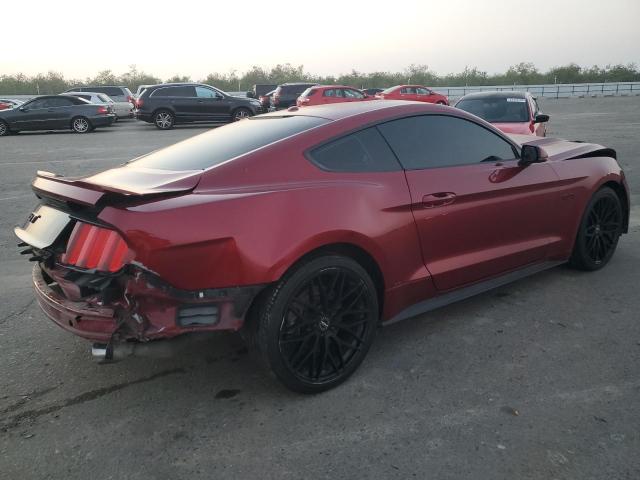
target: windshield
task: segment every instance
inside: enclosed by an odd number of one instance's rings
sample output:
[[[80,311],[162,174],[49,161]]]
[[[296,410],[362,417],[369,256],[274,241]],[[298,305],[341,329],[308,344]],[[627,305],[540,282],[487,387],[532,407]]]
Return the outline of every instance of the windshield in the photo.
[[[463,99],[455,105],[456,107],[473,114],[491,123],[529,122],[529,114],[527,106],[527,102],[525,98],[498,97],[487,97],[485,98],[477,98]]]
[[[131,161],[129,164],[139,167],[176,171],[193,170],[202,170],[212,167],[261,147],[328,122],[325,118],[302,116],[268,116],[251,118],[213,129],[205,133]]]

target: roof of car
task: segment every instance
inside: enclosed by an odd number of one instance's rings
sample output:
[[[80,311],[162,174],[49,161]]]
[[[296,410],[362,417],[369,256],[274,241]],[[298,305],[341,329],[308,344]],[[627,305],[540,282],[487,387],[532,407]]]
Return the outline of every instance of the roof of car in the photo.
[[[374,111],[386,109],[395,109],[399,115],[405,110],[412,111],[419,107],[420,112],[428,113],[430,112],[441,113],[445,110],[466,113],[460,110],[445,106],[422,102],[418,102],[399,100],[377,100],[377,101],[337,103],[313,106],[309,106],[301,108],[297,107],[290,107],[289,109],[277,111],[261,115],[262,117],[269,116],[273,116],[277,117],[298,115],[319,117],[334,121],[353,116],[361,115]]]
[[[312,87],[316,89],[320,88],[324,89],[335,88],[340,88],[347,89],[358,90],[357,88],[349,86],[343,85],[316,85]]]
[[[465,99],[472,98],[525,98],[528,92],[518,91],[484,91],[478,92],[470,93],[464,96]]]

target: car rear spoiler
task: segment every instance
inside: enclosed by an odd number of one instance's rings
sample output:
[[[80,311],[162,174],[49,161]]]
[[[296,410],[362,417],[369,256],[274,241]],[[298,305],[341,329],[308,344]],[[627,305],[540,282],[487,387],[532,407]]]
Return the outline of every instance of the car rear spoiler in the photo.
[[[76,178],[60,176],[50,172],[38,171],[31,187],[39,198],[45,197],[64,202],[69,202],[91,207],[96,206],[107,198],[123,200],[149,196],[174,195],[191,191],[198,185],[202,171],[174,171],[127,167],[123,166],[109,170],[90,177]]]

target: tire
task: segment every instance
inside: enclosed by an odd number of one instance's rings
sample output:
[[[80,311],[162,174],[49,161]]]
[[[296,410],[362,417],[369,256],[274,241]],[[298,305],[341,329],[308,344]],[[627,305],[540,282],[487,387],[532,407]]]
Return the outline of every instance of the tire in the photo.
[[[0,136],[6,136],[10,134],[11,133],[8,124],[4,121],[0,120]]]
[[[255,341],[263,363],[287,388],[299,393],[317,393],[333,388],[347,379],[360,366],[374,339],[379,318],[378,300],[375,287],[368,273],[356,262],[350,258],[336,255],[328,255],[313,259],[288,272],[280,281],[261,296],[255,317]]]
[[[74,117],[71,122],[71,127],[74,132],[82,134],[90,132],[93,128],[89,120],[85,117]]]
[[[174,125],[175,121],[175,117],[170,111],[166,110],[160,110],[155,112],[153,116],[153,122],[155,126],[159,129],[164,130],[172,129]]]
[[[232,121],[235,122],[253,116],[253,113],[249,109],[242,107],[233,111],[232,116]]]
[[[623,228],[623,210],[621,202],[615,191],[608,187],[603,187],[594,194],[587,205],[579,226],[573,251],[569,263],[574,268],[587,271],[595,271],[605,266],[610,260],[614,253]]]

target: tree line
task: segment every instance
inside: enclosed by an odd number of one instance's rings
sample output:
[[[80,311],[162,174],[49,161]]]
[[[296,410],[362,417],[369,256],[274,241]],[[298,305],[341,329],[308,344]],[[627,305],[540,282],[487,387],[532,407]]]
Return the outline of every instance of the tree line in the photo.
[[[342,84],[362,88],[387,87],[400,84],[411,83],[434,87],[443,86],[521,85],[534,84],[623,82],[640,81],[640,70],[636,64],[582,67],[574,63],[549,69],[543,73],[532,63],[523,62],[512,66],[504,73],[490,74],[475,67],[466,67],[462,72],[439,75],[424,65],[412,65],[401,72],[376,72],[366,73],[355,71],[337,76],[320,76],[305,72],[303,65],[280,64],[270,68],[254,66],[242,74],[234,70],[228,73],[212,73],[196,81],[215,86],[225,91],[239,91],[248,90],[255,84],[278,84],[297,81],[314,82],[322,84]],[[178,75],[165,79],[138,70],[135,65],[131,65],[128,72],[118,75],[109,70],[100,71],[96,76],[83,79],[66,78],[60,73],[51,71],[47,73],[30,76],[21,73],[0,75],[0,94],[57,94],[75,86],[90,85],[127,85],[134,93],[138,85],[194,81],[191,77]]]

